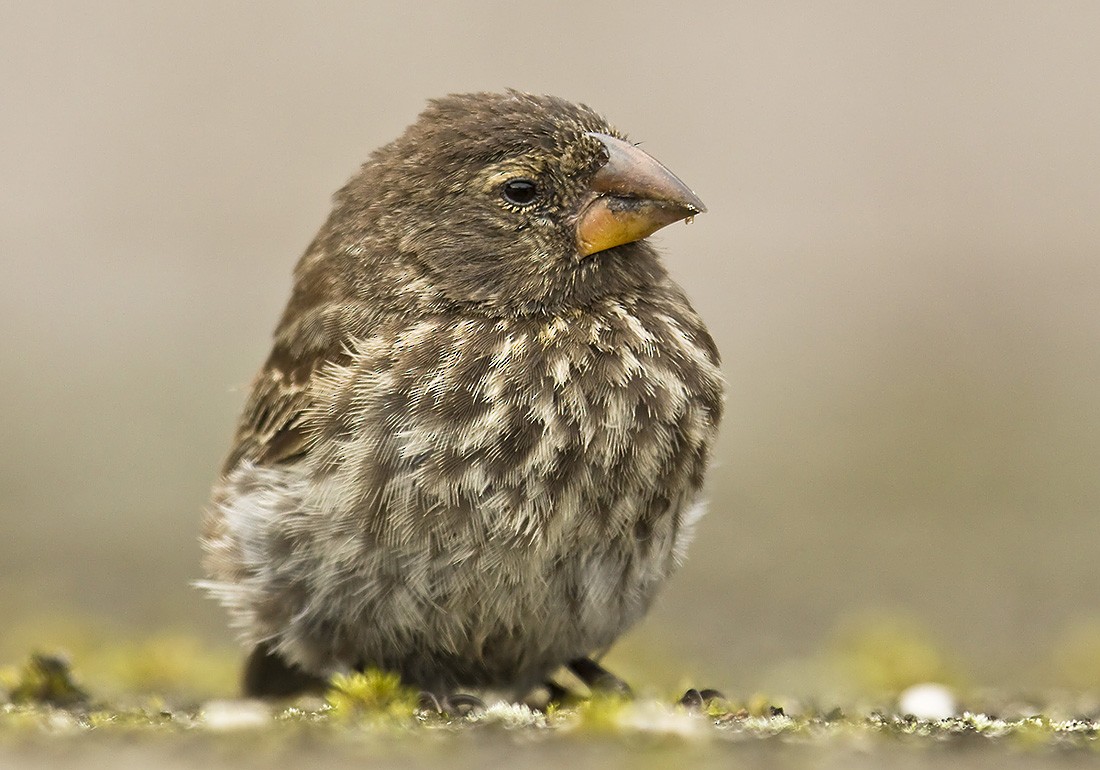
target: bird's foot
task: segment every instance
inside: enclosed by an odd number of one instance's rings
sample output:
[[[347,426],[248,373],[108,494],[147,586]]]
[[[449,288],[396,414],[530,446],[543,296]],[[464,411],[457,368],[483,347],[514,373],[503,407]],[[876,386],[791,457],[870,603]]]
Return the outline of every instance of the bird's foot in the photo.
[[[627,683],[604,668],[590,658],[585,657],[572,660],[567,664],[567,668],[583,682],[588,688],[594,692],[619,696],[625,698],[633,698],[633,692]]]
[[[708,708],[716,702],[726,701],[725,696],[719,691],[715,689],[698,689],[692,688],[687,690],[677,704],[683,706],[690,710],[695,710],[702,711]]]
[[[522,702],[533,709],[544,710],[552,704],[560,706],[574,705],[596,694],[607,695],[627,699],[633,699],[633,692],[627,683],[604,668],[589,657],[572,659],[539,686],[532,690]]]
[[[420,710],[433,712],[443,715],[461,717],[484,712],[486,708],[485,703],[479,698],[473,695],[460,693],[453,693],[440,696],[428,691],[421,691],[418,696]]]

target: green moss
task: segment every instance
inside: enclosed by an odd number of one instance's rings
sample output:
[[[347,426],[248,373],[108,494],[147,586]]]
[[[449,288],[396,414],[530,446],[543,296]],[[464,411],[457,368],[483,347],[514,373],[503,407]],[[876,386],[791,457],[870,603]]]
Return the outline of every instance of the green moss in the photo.
[[[16,704],[46,704],[56,706],[73,706],[86,704],[89,699],[88,693],[74,681],[68,661],[61,656],[33,653],[20,669],[7,672],[3,676],[10,701]]]
[[[596,693],[586,700],[580,702],[571,708],[561,708],[556,711],[552,723],[566,724],[586,732],[597,733],[621,733],[624,713],[634,702],[619,695]]]
[[[396,674],[370,669],[365,672],[333,676],[326,699],[332,718],[347,721],[366,719],[371,720],[411,721],[414,717],[418,703],[418,695],[415,691],[403,685]]]

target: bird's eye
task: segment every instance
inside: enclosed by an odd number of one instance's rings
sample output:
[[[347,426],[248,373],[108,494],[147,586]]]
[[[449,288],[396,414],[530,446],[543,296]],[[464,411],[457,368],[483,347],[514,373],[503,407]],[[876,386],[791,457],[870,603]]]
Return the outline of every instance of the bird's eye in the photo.
[[[538,189],[536,183],[529,179],[513,179],[506,182],[502,188],[502,195],[506,201],[514,205],[521,206],[526,206],[532,204],[538,196]]]

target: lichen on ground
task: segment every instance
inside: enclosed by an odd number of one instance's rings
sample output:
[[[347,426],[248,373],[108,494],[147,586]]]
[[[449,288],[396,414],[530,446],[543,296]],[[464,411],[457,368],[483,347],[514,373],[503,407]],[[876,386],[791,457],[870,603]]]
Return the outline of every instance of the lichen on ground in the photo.
[[[519,704],[493,703],[457,716],[428,708],[393,675],[375,671],[334,678],[328,695],[275,704],[244,700],[220,699],[181,705],[164,693],[131,694],[127,702],[105,702],[87,689],[62,656],[34,652],[21,665],[4,667],[0,676],[0,738],[10,740],[25,736],[74,736],[116,731],[138,734],[267,733],[313,731],[320,735],[341,732],[388,737],[418,733],[441,735],[490,729],[546,735],[634,738],[647,741],[671,739],[712,743],[765,742],[818,744],[882,741],[908,745],[959,745],[978,741],[1009,746],[1015,750],[1066,749],[1093,753],[1100,750],[1100,714],[1054,717],[1005,700],[1000,705],[1012,714],[997,716],[973,710],[938,719],[924,719],[865,706],[825,708],[786,699],[781,707],[758,695],[742,701],[715,699],[698,709],[655,698],[630,699],[597,695],[570,705],[537,710]]]
[[[519,767],[544,765],[662,767],[672,764],[770,766],[793,764],[845,768],[933,764],[948,751],[952,767],[1031,767],[1080,759],[1093,761],[1100,750],[1100,693],[1084,685],[1038,695],[981,690],[919,625],[874,617],[842,626],[827,649],[789,669],[782,690],[726,693],[729,699],[693,700],[694,708],[678,704],[682,691],[648,691],[634,700],[599,694],[540,709],[497,701],[458,713],[443,713],[388,673],[375,671],[334,678],[327,694],[278,704],[234,699],[240,654],[232,649],[212,649],[184,631],[132,639],[93,624],[32,624],[6,634],[0,653],[0,767],[146,767],[171,768],[267,767],[309,762],[328,767],[447,765],[452,770],[503,762]],[[1095,659],[1094,636],[1079,634],[1065,659],[1084,672]]]

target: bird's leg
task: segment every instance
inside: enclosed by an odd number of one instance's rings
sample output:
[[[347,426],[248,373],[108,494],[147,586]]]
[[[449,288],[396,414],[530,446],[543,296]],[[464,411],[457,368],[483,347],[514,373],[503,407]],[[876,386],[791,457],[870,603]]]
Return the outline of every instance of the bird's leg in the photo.
[[[326,679],[312,675],[285,660],[265,643],[260,643],[251,652],[246,662],[242,679],[242,688],[244,696],[254,698],[287,698],[307,693],[321,694],[327,689],[328,683]]]
[[[543,709],[551,703],[562,705],[571,694],[569,690],[561,685],[553,681],[548,680],[542,685],[547,695],[544,703],[538,707]]]
[[[583,657],[572,660],[567,664],[567,668],[583,682],[587,687],[596,692],[611,694],[629,698],[633,696],[632,690],[627,683],[602,667],[590,658]]]

